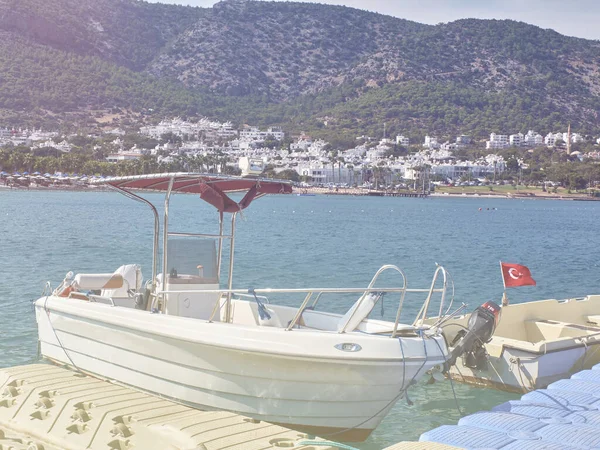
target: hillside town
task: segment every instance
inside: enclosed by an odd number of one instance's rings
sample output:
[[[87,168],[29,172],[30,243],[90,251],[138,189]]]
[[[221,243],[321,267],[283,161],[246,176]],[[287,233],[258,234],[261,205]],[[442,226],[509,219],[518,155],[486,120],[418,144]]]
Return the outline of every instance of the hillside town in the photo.
[[[55,131],[0,128],[0,147],[4,157],[0,160],[1,176],[6,178],[16,174],[21,176],[36,172],[40,175],[51,171],[53,167],[42,167],[26,154],[58,158],[62,155],[77,154],[90,150],[97,161],[118,165],[134,165],[142,159],[149,163],[143,168],[134,170],[142,173],[177,170],[252,175],[270,174],[300,182],[305,186],[331,186],[342,187],[359,186],[373,188],[414,187],[426,178],[429,183],[462,183],[473,185],[494,181],[506,171],[508,162],[501,152],[508,149],[526,149],[531,152],[538,148],[557,149],[573,159],[600,159],[600,151],[581,152],[572,149],[572,145],[586,143],[598,147],[600,138],[585,137],[569,129],[565,132],[549,132],[545,136],[535,131],[505,135],[492,132],[486,142],[476,141],[467,135],[461,135],[452,140],[439,141],[435,136],[426,135],[422,142],[413,142],[412,138],[402,135],[378,138],[366,136],[356,137],[356,145],[351,148],[335,148],[329,143],[302,133],[290,137],[280,127],[272,127],[262,130],[258,127],[246,125],[237,130],[230,121],[223,123],[206,119],[192,122],[177,118],[162,121],[155,125],[141,127],[135,132],[127,132],[119,128],[108,130],[101,134],[83,136],[79,134],[62,135]],[[85,167],[73,168],[54,167],[54,173],[85,172]],[[456,156],[467,148],[482,149],[477,157]],[[81,177],[121,174],[123,172],[104,173],[76,174]],[[518,169],[527,169],[527,164],[517,158]],[[11,150],[20,149],[15,158]]]

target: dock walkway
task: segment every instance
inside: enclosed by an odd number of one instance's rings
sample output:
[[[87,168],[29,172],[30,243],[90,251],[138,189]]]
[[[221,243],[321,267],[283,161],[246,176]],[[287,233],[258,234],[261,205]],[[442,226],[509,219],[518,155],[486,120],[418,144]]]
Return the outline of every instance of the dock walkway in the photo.
[[[600,448],[600,364],[589,370],[584,370],[575,374],[569,379],[561,380],[551,384],[545,389],[536,390],[523,395],[520,400],[506,402],[488,411],[478,413],[464,417],[455,425],[445,425],[422,434],[418,443],[399,443],[387,450],[434,449],[448,449],[452,448],[496,450],[555,450],[596,449]]]
[[[222,411],[201,411],[123,386],[104,381],[64,368],[48,364],[33,364],[0,369],[0,449],[25,450],[81,450],[85,449],[120,450],[174,450],[178,449],[211,450],[262,450],[286,448],[309,450],[334,450],[339,447],[328,445],[325,441],[282,427]]]

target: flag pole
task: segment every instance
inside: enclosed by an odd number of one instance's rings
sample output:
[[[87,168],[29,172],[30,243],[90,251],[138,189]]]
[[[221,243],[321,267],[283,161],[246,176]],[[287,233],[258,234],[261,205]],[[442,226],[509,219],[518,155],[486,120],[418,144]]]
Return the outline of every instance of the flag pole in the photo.
[[[503,287],[502,306],[507,306],[509,303],[509,301],[506,294],[506,286],[504,277],[504,273],[502,269],[502,261],[500,260],[499,262],[501,271],[501,275],[503,283]]]

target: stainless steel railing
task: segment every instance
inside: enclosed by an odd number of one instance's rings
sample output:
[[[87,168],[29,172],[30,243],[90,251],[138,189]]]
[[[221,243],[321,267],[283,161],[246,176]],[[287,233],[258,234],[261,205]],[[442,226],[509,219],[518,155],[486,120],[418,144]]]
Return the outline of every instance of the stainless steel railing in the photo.
[[[439,315],[443,315],[446,299],[446,293],[449,282],[449,273],[441,266],[437,267],[429,288],[421,289],[407,287],[407,280],[403,271],[395,265],[384,265],[375,274],[367,288],[323,288],[281,289],[275,288],[253,289],[230,289],[194,290],[158,290],[153,300],[151,308],[156,308],[158,300],[162,299],[166,308],[167,294],[188,294],[199,293],[208,294],[212,293],[219,294],[219,300],[216,302],[209,320],[212,321],[222,306],[222,301],[231,302],[232,295],[254,298],[255,295],[268,302],[267,294],[305,294],[304,299],[291,322],[286,327],[287,331],[293,330],[310,301],[314,297],[312,306],[316,306],[322,295],[330,293],[341,294],[358,293],[362,294],[353,313],[339,332],[344,333],[348,324],[357,312],[369,293],[400,293],[400,298],[391,337],[396,338],[405,299],[407,293],[426,293],[427,297],[416,318],[412,325],[415,326],[422,325],[427,316],[428,310],[434,294],[439,293],[441,296],[440,300]],[[376,288],[375,284],[382,273],[390,270],[399,273],[402,278],[402,286],[390,288]],[[442,287],[435,288],[440,274],[443,278]],[[230,311],[230,307],[226,305],[226,310]],[[229,314],[226,321],[230,319]]]

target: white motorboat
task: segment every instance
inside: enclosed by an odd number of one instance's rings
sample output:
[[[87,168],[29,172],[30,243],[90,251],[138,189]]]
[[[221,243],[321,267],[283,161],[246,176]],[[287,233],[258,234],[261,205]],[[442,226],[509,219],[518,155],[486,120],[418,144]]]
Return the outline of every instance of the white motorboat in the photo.
[[[438,266],[430,288],[408,290],[404,273],[397,266],[383,265],[367,288],[233,289],[233,277],[236,215],[256,198],[269,193],[291,193],[291,186],[283,181],[178,173],[95,180],[151,207],[155,219],[152,277],[143,285],[140,266],[129,264],[107,274],[67,274],[64,282],[35,302],[41,353],[46,358],[98,376],[158,394],[198,408],[226,410],[337,440],[360,441],[368,437],[413,382],[434,366],[443,364],[449,356],[445,340],[437,327],[401,324],[401,314],[406,293],[417,292],[426,296],[420,315],[426,317],[431,298],[441,296],[440,312],[446,289],[446,271]],[[169,201],[173,193],[193,193],[218,209],[219,233],[214,235],[169,230]],[[158,273],[160,219],[156,208],[133,190],[165,192],[165,205],[162,229],[162,270]],[[369,318],[370,311],[384,295],[397,301],[398,309],[395,323]],[[346,315],[321,311],[327,297],[352,296]],[[399,287],[375,287],[380,274],[389,271],[398,274]],[[295,307],[278,304],[279,297],[301,295]],[[222,261],[228,259],[227,281],[221,285]],[[241,201],[234,201],[227,193],[246,191]],[[231,214],[230,225],[224,223],[226,214]]]
[[[600,362],[600,295],[591,295],[586,297],[561,300],[554,299],[506,305],[501,308],[501,317],[493,333],[482,339],[475,339],[465,346],[462,339],[459,350],[455,347],[451,352],[458,356],[450,360],[448,375],[458,381],[515,392],[525,392],[546,387],[551,383],[568,377],[574,373],[589,368]],[[472,327],[472,314],[444,318],[441,327],[450,346],[462,338],[466,329]],[[424,319],[423,324],[440,323],[440,318]]]

